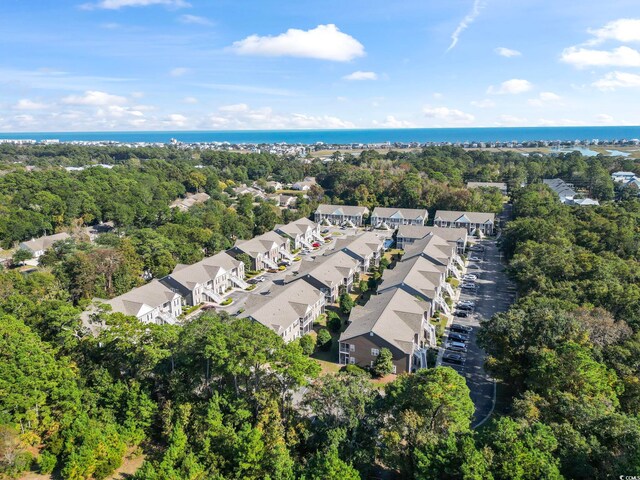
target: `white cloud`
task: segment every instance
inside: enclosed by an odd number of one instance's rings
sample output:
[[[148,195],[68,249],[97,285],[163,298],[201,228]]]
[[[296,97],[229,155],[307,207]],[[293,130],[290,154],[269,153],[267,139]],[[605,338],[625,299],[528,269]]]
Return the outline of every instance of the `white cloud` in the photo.
[[[473,23],[480,13],[481,10],[484,6],[484,2],[481,0],[474,0],[473,4],[472,9],[463,19],[458,25],[454,31],[451,36],[451,43],[446,51],[449,51],[457,45],[459,38],[463,31],[467,29],[470,24]]]
[[[343,77],[343,79],[351,81],[373,80],[377,80],[378,76],[375,72],[367,71],[356,71],[352,73]]]
[[[187,117],[181,114],[171,114],[165,119],[164,123],[169,126],[176,127],[185,127],[188,121]]]
[[[228,105],[220,107],[217,112],[209,116],[200,126],[204,128],[245,130],[250,129],[332,129],[355,128],[354,123],[329,115],[318,115],[318,116],[296,113],[287,114],[274,112],[271,107],[253,108],[246,104],[240,104]]]
[[[499,47],[495,49],[495,52],[499,55],[504,57],[509,58],[522,55],[521,54],[521,52],[513,49],[511,49],[504,47]]]
[[[372,122],[374,126],[378,127],[389,128],[415,128],[415,124],[411,122],[403,120],[398,119],[391,115],[386,116],[384,121],[377,121],[375,120]]]
[[[640,52],[632,48],[625,46],[618,47],[610,51],[589,49],[574,46],[564,49],[560,57],[561,61],[575,66],[581,68],[592,66],[610,66],[633,67],[640,67]]]
[[[184,103],[189,104],[196,104],[198,103],[198,99],[195,97],[191,96],[188,96],[183,99],[183,101]]]
[[[194,86],[216,90],[237,92],[246,93],[250,93],[262,95],[281,96],[289,97],[296,96],[297,93],[284,89],[248,85],[226,84],[199,83]]]
[[[126,98],[121,96],[109,94],[105,92],[97,91],[90,91],[85,91],[84,95],[71,95],[63,98],[62,102],[66,104],[75,105],[91,105],[95,106],[116,105],[121,105],[127,102]]]
[[[28,99],[20,99],[13,107],[13,109],[18,110],[24,111],[41,110],[45,109],[49,107],[49,105]]]
[[[231,113],[246,112],[250,110],[250,109],[248,105],[244,103],[239,103],[241,104],[235,104],[227,105],[219,107],[219,111],[224,112],[233,112]]]
[[[476,118],[472,115],[456,109],[451,109],[447,107],[436,107],[426,106],[423,110],[424,115],[428,118],[431,118],[435,120],[444,122],[444,124],[464,125],[472,123]]]
[[[181,23],[205,26],[212,26],[213,22],[206,18],[201,16],[192,15],[188,14],[183,14],[178,19]]]
[[[527,124],[527,119],[525,118],[518,117],[511,115],[505,114],[500,116],[497,125],[502,126],[518,126]]]
[[[365,55],[364,46],[353,37],[340,31],[334,24],[327,25],[320,25],[310,30],[290,29],[278,36],[264,36],[252,35],[242,40],[234,42],[231,48],[240,55],[255,55],[276,57],[283,56],[311,58],[344,62]]]
[[[605,114],[599,114],[595,116],[597,123],[604,124],[612,124],[614,123],[614,119],[611,115]]]
[[[184,75],[190,72],[190,69],[182,67],[176,67],[178,68],[174,68],[169,72],[171,77],[179,77]]]
[[[157,5],[161,5],[173,8],[179,8],[190,7],[190,4],[183,0],[102,0],[96,3],[87,3],[80,6],[84,9],[102,9],[117,10],[126,7],[141,7]]]
[[[583,126],[587,123],[581,120],[569,119],[563,118],[565,119],[539,119],[537,123],[541,126]]]
[[[434,92],[432,95],[434,99],[441,99],[443,98],[443,94],[440,92]]]
[[[528,101],[529,105],[533,106],[540,107],[549,102],[557,102],[561,100],[560,96],[552,92],[541,92],[537,98],[529,99]]]
[[[470,104],[475,107],[480,108],[491,108],[495,107],[495,103],[493,100],[489,99],[482,99],[484,100],[475,101],[471,101]]]
[[[526,92],[531,90],[533,86],[530,82],[524,79],[512,79],[501,83],[499,87],[490,86],[487,91],[487,93],[492,94],[518,94]]]
[[[603,28],[588,31],[595,37],[589,44],[595,44],[607,40],[616,40],[620,42],[640,42],[640,19],[624,18],[607,23]]]
[[[604,91],[613,90],[617,88],[635,88],[640,87],[640,75],[625,72],[615,71],[606,74],[604,77],[594,82],[592,86]]]

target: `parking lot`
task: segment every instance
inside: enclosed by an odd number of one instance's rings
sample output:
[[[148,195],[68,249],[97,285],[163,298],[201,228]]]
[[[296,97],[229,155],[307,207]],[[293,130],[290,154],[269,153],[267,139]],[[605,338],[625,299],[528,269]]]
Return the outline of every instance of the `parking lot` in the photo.
[[[477,345],[476,338],[479,328],[480,322],[490,318],[496,313],[507,310],[514,299],[512,283],[507,277],[499,251],[494,240],[485,240],[478,243],[484,247],[483,251],[470,251],[467,258],[478,257],[479,260],[469,260],[466,274],[476,275],[478,280],[470,280],[469,283],[475,283],[476,289],[462,289],[458,304],[465,302],[474,302],[475,306],[469,311],[470,315],[465,318],[454,316],[453,324],[463,326],[457,331],[462,333],[465,327],[471,327],[466,344],[466,352],[445,350],[442,359],[442,365],[449,366],[455,369],[465,377],[471,392],[471,398],[476,408],[474,416],[474,426],[478,425],[492,412],[494,404],[495,387],[494,382],[484,370],[485,352]],[[445,337],[451,336],[456,337],[454,329],[448,328],[445,333]],[[456,353],[462,356],[463,365],[459,365],[459,360],[450,353]],[[446,347],[448,339],[444,340],[442,347]]]

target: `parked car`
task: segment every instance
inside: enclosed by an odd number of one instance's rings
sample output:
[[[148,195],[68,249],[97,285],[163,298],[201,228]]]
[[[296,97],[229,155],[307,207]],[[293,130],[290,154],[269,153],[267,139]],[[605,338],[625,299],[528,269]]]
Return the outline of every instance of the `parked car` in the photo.
[[[463,280],[472,280],[474,281],[478,279],[477,275],[473,274],[466,274],[463,276]]]
[[[473,261],[478,262],[482,261],[482,259],[476,256],[471,256],[470,258],[469,256],[469,261]]]
[[[257,278],[252,278],[247,281],[247,283],[248,283],[253,285],[259,283],[260,280]]]
[[[464,365],[465,361],[465,360],[464,356],[458,353],[445,353],[443,356],[443,362],[450,363],[458,365]]]
[[[450,331],[449,336],[448,334],[449,339],[460,342],[465,343],[469,342],[469,338],[467,335]]]
[[[210,311],[215,310],[216,307],[213,305],[203,305],[205,306],[201,307],[201,311]]]
[[[459,302],[459,306],[466,305],[466,306],[475,307],[475,302],[470,300],[464,300]]]
[[[467,352],[467,347],[464,343],[455,341],[448,341],[445,346],[447,350],[450,350],[454,352]]]
[[[454,312],[454,316],[462,318],[466,318],[470,316],[470,312],[465,311],[461,310],[457,310]]]
[[[329,233],[329,229],[326,228],[322,230],[321,229],[321,233],[324,234]]]
[[[466,282],[462,284],[461,287],[463,289],[475,290],[477,287],[475,283]]]
[[[474,307],[475,306],[471,305],[459,304],[456,308],[460,311],[466,311],[468,312],[473,311]]]
[[[312,247],[317,248],[318,248],[322,245],[318,242],[314,242],[312,245]]]
[[[481,252],[485,250],[484,246],[479,245],[475,245],[470,248],[471,251],[479,251]]]
[[[456,324],[455,323],[451,325],[450,330],[456,331],[460,331],[465,333],[469,333],[474,329],[468,325]]]

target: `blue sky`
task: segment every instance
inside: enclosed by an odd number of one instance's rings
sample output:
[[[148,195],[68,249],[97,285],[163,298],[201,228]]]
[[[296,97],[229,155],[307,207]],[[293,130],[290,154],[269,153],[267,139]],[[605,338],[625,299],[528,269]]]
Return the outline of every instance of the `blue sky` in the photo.
[[[640,2],[633,0],[563,2],[543,0],[323,0],[76,0],[3,1],[0,25],[0,131],[91,131],[114,130],[360,128],[576,125],[640,125]]]

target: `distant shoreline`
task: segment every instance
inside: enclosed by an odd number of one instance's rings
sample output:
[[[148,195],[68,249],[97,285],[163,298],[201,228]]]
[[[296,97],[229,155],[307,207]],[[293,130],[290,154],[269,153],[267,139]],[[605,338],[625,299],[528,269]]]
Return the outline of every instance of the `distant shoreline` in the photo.
[[[484,143],[491,147],[512,147],[514,143],[526,146],[562,146],[578,142],[583,145],[594,145],[604,143],[612,145],[640,145],[640,126],[591,126],[587,127],[497,127],[451,128],[389,129],[298,130],[181,131],[37,132],[11,132],[0,133],[0,141],[15,140],[42,142],[47,141],[58,141],[62,143],[115,142],[122,144],[169,144],[173,138],[181,143],[193,145],[225,143],[235,145],[257,145],[285,143],[292,145],[314,145],[318,144],[350,146],[354,148],[365,146],[382,147],[416,147],[432,144],[436,145],[459,144],[463,146]]]

